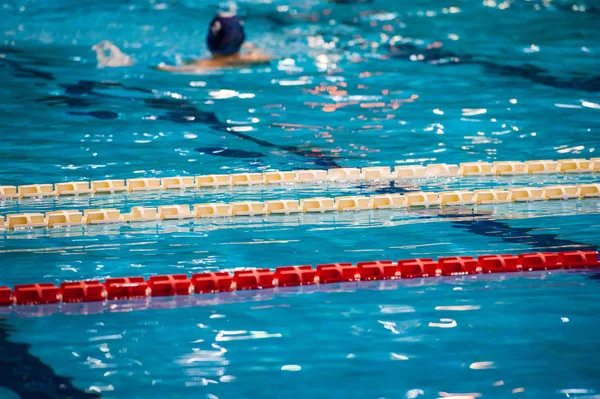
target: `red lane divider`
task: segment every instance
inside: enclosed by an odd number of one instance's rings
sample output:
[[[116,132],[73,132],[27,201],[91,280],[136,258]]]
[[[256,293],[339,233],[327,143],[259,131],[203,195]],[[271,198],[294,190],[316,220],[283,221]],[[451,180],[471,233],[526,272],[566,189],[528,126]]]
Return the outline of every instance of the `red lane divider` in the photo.
[[[486,255],[478,257],[478,266],[479,270],[483,273],[515,272],[520,271],[522,268],[519,262],[518,256],[507,254],[500,255]]]
[[[439,258],[438,261],[440,264],[443,276],[447,276],[467,274],[474,274],[478,272],[479,265],[478,261],[472,257],[468,256],[461,256],[457,257],[447,257]]]
[[[232,275],[227,272],[216,272],[193,274],[191,278],[184,274],[152,276],[146,281],[143,277],[107,278],[104,283],[94,280],[61,283],[60,288],[51,283],[45,283],[18,285],[12,290],[8,287],[0,287],[0,306],[49,304],[77,302],[98,302],[106,300],[141,298],[224,292],[239,290],[250,290],[358,281],[364,281],[478,274],[534,271],[579,268],[600,267],[599,254],[595,251],[571,251],[556,253],[547,252],[519,254],[485,255],[475,258],[467,256],[442,257],[437,260],[422,258],[396,261],[386,260],[352,263],[319,264],[314,270],[310,265],[277,267],[274,271],[267,269],[254,269],[235,271]]]
[[[317,271],[313,269],[309,264],[304,266],[293,266],[277,267],[275,271],[273,283],[278,286],[285,287],[291,286],[308,285],[315,283],[315,278],[317,275]]]
[[[558,269],[562,266],[559,262],[559,255],[555,253],[537,253],[533,254],[523,254],[519,255],[519,261],[523,269],[528,270],[547,270]]]
[[[421,258],[417,259],[403,260],[398,261],[398,267],[400,274],[401,278],[410,278],[431,277],[436,276],[439,269],[439,263],[430,258]],[[440,272],[441,275],[441,269]]]
[[[398,271],[398,263],[390,260],[382,260],[384,261],[365,262],[361,262],[357,263],[357,266],[361,280],[371,280],[392,279],[398,277],[400,277],[400,273]]]
[[[108,299],[125,299],[145,297],[148,295],[148,283],[144,281],[144,277],[130,277],[126,278],[110,278],[106,279],[105,285],[108,296]]]
[[[574,251],[572,252],[563,252],[559,253],[559,260],[562,266],[568,268],[578,268],[592,266],[598,266],[598,253],[594,251]]]
[[[334,283],[356,281],[358,274],[358,268],[352,265],[352,263],[337,263],[333,264],[325,264],[317,265],[316,269],[317,277],[319,283]]]
[[[231,291],[232,287],[233,277],[226,272],[215,272],[211,273],[201,273],[192,275],[192,282],[195,293],[210,293]]]
[[[148,283],[152,296],[164,296],[187,295],[191,294],[192,290],[192,285],[191,281],[186,274],[178,274],[176,275],[150,276]]]
[[[261,269],[253,269],[241,271],[235,271],[234,274],[232,288],[239,290],[253,290],[267,288],[273,288],[274,286],[273,282],[274,274],[271,270],[265,268]]]
[[[59,288],[50,283],[41,283],[39,284],[28,284],[16,285],[14,290],[15,302],[18,305],[47,304],[60,303]]]
[[[8,287],[0,287],[0,306],[9,306],[13,304],[13,298],[11,289]]]
[[[104,284],[99,283],[97,280],[88,280],[90,281],[72,282],[63,282],[60,286],[60,292],[62,296],[62,301],[66,303],[75,302],[94,302],[103,301],[107,296]]]

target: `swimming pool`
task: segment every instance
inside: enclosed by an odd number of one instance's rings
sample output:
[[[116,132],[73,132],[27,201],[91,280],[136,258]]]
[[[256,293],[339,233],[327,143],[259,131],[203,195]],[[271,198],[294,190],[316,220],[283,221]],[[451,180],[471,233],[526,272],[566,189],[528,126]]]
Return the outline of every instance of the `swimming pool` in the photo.
[[[380,0],[358,5],[337,5],[316,1],[238,2],[249,40],[282,58],[268,67],[190,75],[170,75],[149,67],[205,54],[205,29],[218,4],[212,1],[57,2],[23,1],[2,3],[0,61],[1,185],[290,170],[464,162],[597,157],[600,96],[598,69],[598,7],[591,2],[548,1],[414,1],[409,4]],[[598,394],[597,271],[555,271],[337,284],[195,296],[65,305],[27,306],[1,310],[0,397],[188,397],[464,397],[591,398]],[[0,232],[0,285],[184,273],[363,260],[599,249],[600,200],[592,199],[457,207],[452,209],[394,210],[190,220],[153,223]],[[238,187],[1,201],[0,214],[114,207],[125,212],[135,206],[144,206],[398,193],[598,183],[597,174],[556,174],[536,176],[445,178],[394,181]],[[136,60],[135,67],[97,69],[91,46],[102,40],[112,40]]]

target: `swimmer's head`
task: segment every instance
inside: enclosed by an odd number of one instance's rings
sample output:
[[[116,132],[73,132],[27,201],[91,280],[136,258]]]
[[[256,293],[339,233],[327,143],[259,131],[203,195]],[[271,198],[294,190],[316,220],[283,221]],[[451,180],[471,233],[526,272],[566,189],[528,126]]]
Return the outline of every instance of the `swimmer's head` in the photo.
[[[238,53],[245,39],[245,35],[243,23],[235,14],[229,13],[218,13],[213,19],[210,24],[207,40],[207,43],[210,50],[214,55],[232,55]]]

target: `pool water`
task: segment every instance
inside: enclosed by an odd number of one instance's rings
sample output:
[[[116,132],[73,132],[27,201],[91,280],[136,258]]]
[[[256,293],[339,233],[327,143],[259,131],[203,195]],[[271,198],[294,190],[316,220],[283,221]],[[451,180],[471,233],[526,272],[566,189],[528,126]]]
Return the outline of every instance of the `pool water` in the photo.
[[[338,5],[323,1],[238,1],[249,41],[279,58],[266,67],[178,75],[155,71],[151,66],[207,55],[205,36],[209,20],[221,5],[216,1],[0,1],[0,167],[1,185],[123,178],[413,164],[598,157],[600,123],[600,9],[594,1],[554,0],[457,1],[423,0],[408,2],[385,0]],[[600,394],[597,333],[599,304],[597,272],[553,272],[351,284],[99,304],[24,307],[0,310],[0,397],[207,398],[283,398],[289,397],[426,398],[453,397],[593,398]],[[379,259],[594,249],[600,247],[600,200],[573,201],[469,207],[448,210],[382,211],[317,215],[274,216],[0,233],[0,285],[236,269]],[[0,214],[66,209],[113,208],[128,211],[132,206],[366,194],[598,182],[596,174],[424,180],[393,183],[342,183],[1,201]],[[102,40],[112,40],[137,62],[130,68],[98,68],[91,47]]]
[[[10,337],[16,341],[34,341],[30,354],[50,361],[56,373],[75,377],[74,383],[106,397],[265,397],[439,397],[444,393],[480,393],[483,397],[504,398],[516,394],[521,397],[567,397],[566,392],[588,392],[587,397],[597,388],[597,317],[593,316],[600,308],[596,299],[598,281],[579,274],[548,275],[533,273],[526,276],[514,277],[402,282],[392,281],[311,288],[271,294],[264,292],[233,300],[226,295],[215,295],[211,304],[179,304],[160,309],[162,300],[154,300],[154,309],[78,315],[56,314],[44,317],[15,319],[12,325],[19,331]]]

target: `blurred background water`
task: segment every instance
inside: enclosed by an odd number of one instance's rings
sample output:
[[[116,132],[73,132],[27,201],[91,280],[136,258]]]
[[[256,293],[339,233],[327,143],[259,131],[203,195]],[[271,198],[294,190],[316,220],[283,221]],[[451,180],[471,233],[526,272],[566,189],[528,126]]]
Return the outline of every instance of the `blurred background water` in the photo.
[[[237,2],[237,11],[244,19],[248,41],[277,57],[269,66],[181,75],[155,71],[155,65],[208,56],[205,40],[208,23],[216,11],[230,6],[216,1],[0,1],[0,184],[50,183],[62,181],[254,171],[420,163],[597,157],[600,105],[600,7],[595,1],[389,0],[341,4],[315,0]],[[598,397],[597,282],[596,274],[559,272],[352,285],[92,306],[20,308],[6,313],[0,325],[0,397],[186,397],[229,398],[288,397],[432,398],[445,397],[537,398]],[[598,248],[599,200],[457,209],[257,218],[45,231],[4,232],[0,238],[0,284],[161,274],[410,257]],[[12,201],[0,202],[0,213],[94,207],[128,209],[132,206],[332,195],[596,182],[596,176],[446,179],[397,184],[318,185]],[[136,61],[131,68],[98,68],[92,46],[103,40],[111,40]]]
[[[220,4],[208,1],[3,2],[0,30],[3,34],[1,105],[3,116],[2,170],[4,184],[96,178],[250,170],[321,167],[330,158],[340,166],[436,161],[448,162],[593,156],[597,144],[600,82],[598,64],[598,9],[580,2],[535,1],[475,2],[414,1],[409,4],[381,0],[357,5],[304,1],[238,2],[238,12],[245,18],[248,41],[278,57],[270,66],[238,71],[215,71],[194,75],[175,75],[152,70],[157,63],[207,56],[205,37],[208,23]],[[92,45],[102,40],[112,40],[137,62],[134,67],[97,69]],[[389,48],[390,41],[400,46],[395,57]],[[426,49],[439,42],[441,49]]]

